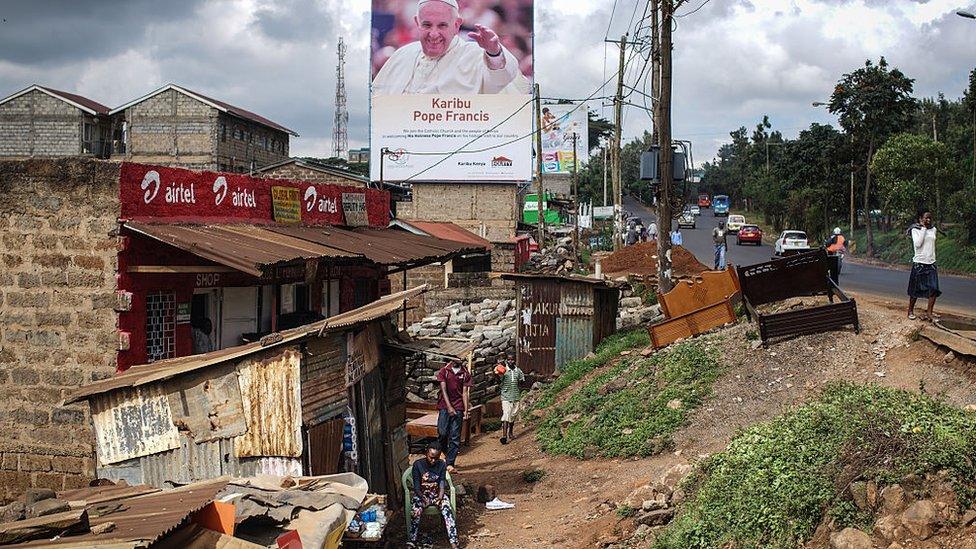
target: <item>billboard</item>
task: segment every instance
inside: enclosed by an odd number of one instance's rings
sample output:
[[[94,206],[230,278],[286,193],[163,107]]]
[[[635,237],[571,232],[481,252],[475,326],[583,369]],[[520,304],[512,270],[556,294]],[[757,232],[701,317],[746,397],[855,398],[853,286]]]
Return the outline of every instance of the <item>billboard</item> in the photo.
[[[532,179],[532,152],[533,0],[372,0],[370,155],[371,180],[392,181],[462,181],[471,180],[524,181]]]
[[[543,173],[573,173],[576,153],[580,158],[578,164],[588,159],[588,106],[584,103],[579,105],[563,104],[542,105],[542,129]],[[577,146],[574,152],[573,134],[577,134]]]

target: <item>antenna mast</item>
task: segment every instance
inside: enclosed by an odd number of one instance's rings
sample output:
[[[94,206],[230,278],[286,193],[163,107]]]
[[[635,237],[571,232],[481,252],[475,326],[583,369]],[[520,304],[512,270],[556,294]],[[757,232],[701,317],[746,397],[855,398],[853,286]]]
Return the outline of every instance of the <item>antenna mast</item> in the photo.
[[[338,62],[336,70],[337,81],[336,85],[335,108],[332,147],[332,156],[345,159],[348,154],[348,137],[347,133],[348,117],[348,113],[346,103],[346,94],[344,78],[344,67],[346,47],[341,36],[339,38],[337,52],[338,58]]]

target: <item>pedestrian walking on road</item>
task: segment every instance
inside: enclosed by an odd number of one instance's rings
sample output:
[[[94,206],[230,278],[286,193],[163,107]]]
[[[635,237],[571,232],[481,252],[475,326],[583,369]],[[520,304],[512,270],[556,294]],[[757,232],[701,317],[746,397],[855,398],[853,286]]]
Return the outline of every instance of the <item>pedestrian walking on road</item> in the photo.
[[[626,246],[631,246],[637,243],[638,235],[635,224],[632,220],[628,225],[627,231],[625,237],[625,242],[624,242]]]
[[[719,221],[716,228],[714,228],[712,233],[714,246],[714,270],[724,270],[726,266],[727,236],[727,231],[724,226],[724,222]]]
[[[827,252],[837,256],[838,266],[837,273],[839,277],[842,266],[844,256],[847,252],[846,241],[839,226],[833,229],[833,233],[827,240],[825,247]]]
[[[502,361],[495,367],[495,373],[501,377],[500,393],[502,406],[502,434],[500,441],[503,445],[515,439],[514,430],[514,425],[520,410],[520,404],[521,390],[519,384],[525,380],[524,374],[519,368],[508,361]]]
[[[648,239],[653,242],[657,241],[658,235],[658,228],[655,222],[653,221],[649,224],[648,233]]]
[[[914,310],[918,298],[927,298],[927,308],[926,315],[922,320],[935,320],[933,309],[937,298],[941,295],[936,264],[936,246],[937,230],[932,221],[931,213],[927,210],[921,210],[918,215],[917,222],[910,227],[908,234],[912,241],[914,253],[908,289],[909,300],[908,313],[908,318],[913,320],[916,318]]]
[[[468,416],[470,405],[470,388],[472,384],[472,377],[469,371],[456,361],[451,361],[438,371],[436,376],[440,386],[440,394],[438,404],[438,435],[441,448],[446,448],[447,470],[452,473],[456,471],[455,465],[460,446],[460,435],[463,422]]]
[[[683,246],[683,237],[680,228],[675,228],[671,233],[671,239],[672,245],[677,246]]]

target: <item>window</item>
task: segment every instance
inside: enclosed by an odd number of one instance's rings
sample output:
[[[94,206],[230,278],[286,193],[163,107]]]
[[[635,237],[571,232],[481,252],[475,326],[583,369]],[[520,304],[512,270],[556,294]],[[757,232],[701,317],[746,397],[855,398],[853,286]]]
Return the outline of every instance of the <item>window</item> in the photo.
[[[220,125],[220,139],[222,142],[226,142],[227,132],[226,124],[222,123]]]
[[[146,349],[148,362],[175,357],[175,294],[171,292],[159,292],[146,295]]]
[[[262,146],[265,151],[269,150],[269,140],[267,136],[263,134],[262,139]]]
[[[85,154],[91,154],[94,152],[93,139],[94,128],[92,123],[88,122],[83,122],[83,135],[82,152]]]
[[[233,131],[233,137],[235,140],[239,140],[243,139],[243,134],[240,128],[236,127],[235,127]]]

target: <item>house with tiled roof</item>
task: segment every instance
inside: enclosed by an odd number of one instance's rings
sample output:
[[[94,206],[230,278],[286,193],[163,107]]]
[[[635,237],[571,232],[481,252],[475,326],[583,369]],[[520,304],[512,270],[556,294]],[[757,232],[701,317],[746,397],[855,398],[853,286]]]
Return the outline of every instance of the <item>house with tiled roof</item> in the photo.
[[[169,84],[111,110],[116,144],[112,158],[143,163],[228,172],[251,173],[265,167],[289,159],[289,138],[299,136],[295,131],[251,111],[210,97],[176,84]]]
[[[106,158],[110,153],[111,124],[108,107],[96,101],[80,95],[34,84],[0,100],[0,158],[55,157],[84,155]]]

